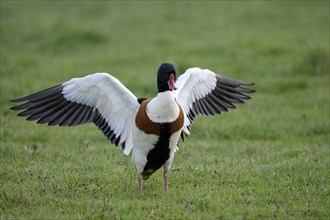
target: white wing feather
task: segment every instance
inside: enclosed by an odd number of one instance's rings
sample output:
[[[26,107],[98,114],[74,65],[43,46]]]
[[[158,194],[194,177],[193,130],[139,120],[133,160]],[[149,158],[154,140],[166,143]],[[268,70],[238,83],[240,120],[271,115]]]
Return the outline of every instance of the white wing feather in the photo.
[[[125,146],[124,153],[128,155],[133,146],[132,129],[135,123],[135,119],[136,113],[139,107],[136,96],[129,90],[117,79],[106,73],[95,73],[82,78],[75,78],[63,83],[64,88],[62,93],[65,99],[92,107],[97,108],[102,116],[111,127],[116,135],[120,136],[119,145],[125,141]]]
[[[216,81],[215,74],[207,69],[205,70],[196,67],[194,68],[190,68],[185,71],[185,73],[180,76],[176,82],[176,88],[178,89],[173,92],[179,104],[182,108],[185,114],[184,127],[184,132],[189,135],[190,134],[188,128],[191,123],[187,116],[192,106],[195,101],[204,97],[214,89],[216,85]]]
[[[189,136],[189,128],[196,115],[215,115],[235,108],[234,103],[244,103],[244,100],[250,99],[250,97],[243,93],[253,93],[254,90],[243,88],[240,86],[250,86],[254,84],[237,80],[221,75],[216,74],[208,69],[202,69],[195,67],[186,70],[177,80],[176,85],[177,90],[173,91],[177,101],[182,108],[185,114],[184,125],[183,131]]]

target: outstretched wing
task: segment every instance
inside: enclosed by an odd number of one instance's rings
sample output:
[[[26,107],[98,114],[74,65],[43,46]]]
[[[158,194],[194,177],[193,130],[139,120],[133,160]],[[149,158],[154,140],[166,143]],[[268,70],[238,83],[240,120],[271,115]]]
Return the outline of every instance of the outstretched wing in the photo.
[[[254,90],[240,87],[243,86],[251,86],[255,84],[237,80],[226,77],[227,76],[218,75],[207,69],[191,68],[179,77],[176,83],[177,90],[174,91],[178,103],[183,109],[185,113],[184,127],[183,130],[187,136],[189,134],[189,130],[194,119],[198,115],[214,115],[221,114],[221,112],[226,112],[230,109],[235,109],[234,103],[244,103],[244,100],[250,99],[250,97],[244,93],[253,93]]]
[[[135,117],[139,104],[135,95],[131,92],[118,80],[112,76],[106,73],[96,73],[80,78],[74,78],[61,84],[34,94],[25,97],[12,100],[12,102],[24,102],[26,103],[10,108],[13,110],[25,110],[17,115],[20,116],[28,116],[27,120],[38,120],[37,124],[47,124],[51,126],[59,125],[60,126],[72,126],[92,122],[98,127],[111,142],[117,146],[122,145],[125,154],[128,154],[133,146],[132,131],[135,121]]]

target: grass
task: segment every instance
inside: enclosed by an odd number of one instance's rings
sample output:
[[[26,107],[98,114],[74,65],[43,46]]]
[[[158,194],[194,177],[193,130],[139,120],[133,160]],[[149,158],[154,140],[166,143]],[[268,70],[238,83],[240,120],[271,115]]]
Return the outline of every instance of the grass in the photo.
[[[329,1],[264,2],[260,1],[238,2],[70,2],[9,1],[1,0],[1,35],[0,42],[1,80],[0,84],[1,128],[0,219],[240,219],[326,219],[330,218],[329,131]],[[48,127],[25,121],[9,109],[12,105],[9,100],[61,83],[71,78],[102,71],[110,73],[119,79],[139,97],[153,97],[156,93],[155,73],[160,63],[166,61],[174,62],[179,73],[192,66],[199,66],[236,78],[256,83],[253,99],[236,110],[217,117],[200,117],[194,123],[192,129],[193,137],[181,143],[170,173],[169,192],[163,193],[162,172],[158,172],[144,183],[145,193],[143,197],[138,194],[137,176],[129,158],[109,143],[95,126],[87,125],[71,128]]]

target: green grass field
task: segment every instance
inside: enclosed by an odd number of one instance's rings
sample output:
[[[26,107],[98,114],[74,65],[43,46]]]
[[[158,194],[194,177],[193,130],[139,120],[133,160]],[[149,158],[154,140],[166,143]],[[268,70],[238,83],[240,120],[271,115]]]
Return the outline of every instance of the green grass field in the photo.
[[[0,219],[326,219],[330,219],[329,78],[329,1],[317,1],[183,2],[139,2],[13,1],[1,0],[1,36],[0,40],[1,82],[1,128]],[[256,82],[254,98],[236,110],[216,117],[200,117],[193,124],[192,137],[181,143],[169,176],[169,192],[164,194],[162,172],[158,172],[144,183],[145,196],[140,196],[138,192],[137,176],[130,159],[108,142],[101,132],[93,124],[70,128],[41,126],[18,117],[9,108],[13,106],[9,100],[47,88],[73,78],[96,72],[108,72],[117,78],[139,97],[151,97],[156,95],[156,72],[159,64],[166,61],[174,63],[179,73],[190,67],[197,66],[246,81]]]

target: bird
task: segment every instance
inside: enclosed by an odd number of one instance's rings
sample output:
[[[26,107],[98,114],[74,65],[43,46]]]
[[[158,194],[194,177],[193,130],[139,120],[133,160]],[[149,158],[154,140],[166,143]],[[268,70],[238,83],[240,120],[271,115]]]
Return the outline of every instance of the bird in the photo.
[[[167,62],[160,65],[157,72],[157,82],[158,94],[152,98],[138,98],[115,77],[107,73],[93,73],[80,78],[73,78],[65,82],[33,94],[11,100],[11,102],[20,104],[10,108],[21,112],[17,116],[25,117],[29,121],[37,120],[36,124],[47,124],[51,126],[74,126],[93,122],[103,133],[109,141],[117,147],[121,147],[125,155],[129,155],[132,150],[132,162],[138,175],[139,193],[144,194],[142,183],[163,166],[164,192],[168,192],[168,181],[169,171],[178,147],[179,140],[190,136],[190,128],[196,117],[202,115],[218,115],[231,109],[235,109],[235,104],[240,104],[251,98],[248,94],[256,91],[246,87],[255,85],[253,83],[237,80],[221,74],[215,73],[210,70],[197,67],[189,68],[177,78],[176,70],[173,64]]]

